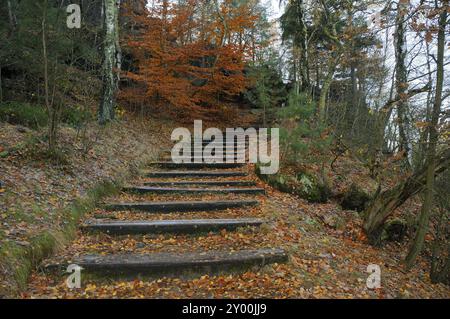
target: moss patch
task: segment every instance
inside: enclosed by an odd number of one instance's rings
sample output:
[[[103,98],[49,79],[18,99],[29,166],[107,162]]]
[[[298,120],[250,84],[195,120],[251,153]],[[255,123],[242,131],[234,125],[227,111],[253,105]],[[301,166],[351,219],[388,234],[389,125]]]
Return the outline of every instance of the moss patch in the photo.
[[[370,201],[371,197],[365,192],[355,184],[352,184],[349,189],[345,192],[341,203],[342,208],[349,210],[354,210],[360,212],[364,211],[368,202]]]
[[[258,177],[273,187],[283,192],[296,195],[313,203],[323,203],[327,202],[331,194],[329,188],[318,180],[315,176],[305,173],[300,173],[295,176],[287,176],[280,173],[272,175],[261,174],[259,166],[256,166],[256,173]]]

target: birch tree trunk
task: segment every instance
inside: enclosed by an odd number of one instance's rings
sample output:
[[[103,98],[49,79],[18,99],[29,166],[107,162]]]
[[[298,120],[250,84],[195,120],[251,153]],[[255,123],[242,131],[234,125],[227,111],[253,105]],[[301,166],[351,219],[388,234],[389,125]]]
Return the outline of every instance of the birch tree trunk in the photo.
[[[436,165],[436,149],[439,136],[437,127],[441,110],[444,75],[444,53],[446,44],[445,41],[445,32],[447,21],[448,0],[444,0],[442,10],[439,21],[437,62],[437,70],[436,91],[431,120],[429,128],[429,144],[427,150],[426,168],[427,166],[426,180],[425,195],[420,216],[418,229],[413,243],[405,261],[407,269],[411,269],[417,257],[422,250],[428,228],[431,212],[433,207],[435,175],[434,172]]]
[[[120,0],[104,0],[104,29],[105,35],[103,47],[103,55],[104,53],[102,70],[103,88],[102,99],[99,107],[98,118],[100,124],[105,124],[113,120],[115,116],[116,93],[118,88],[119,73],[121,61],[121,53],[119,43],[118,16],[120,4]]]

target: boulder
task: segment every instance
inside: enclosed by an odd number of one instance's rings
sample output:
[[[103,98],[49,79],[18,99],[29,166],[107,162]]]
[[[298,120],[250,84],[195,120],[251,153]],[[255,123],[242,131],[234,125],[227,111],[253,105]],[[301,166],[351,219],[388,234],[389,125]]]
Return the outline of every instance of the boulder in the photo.
[[[352,184],[348,190],[344,194],[341,204],[342,208],[348,210],[352,210],[360,212],[364,211],[368,202],[370,201],[371,197],[364,191],[355,184]]]
[[[383,240],[401,242],[407,234],[408,226],[406,221],[399,219],[394,219],[386,222],[383,232],[382,237]]]

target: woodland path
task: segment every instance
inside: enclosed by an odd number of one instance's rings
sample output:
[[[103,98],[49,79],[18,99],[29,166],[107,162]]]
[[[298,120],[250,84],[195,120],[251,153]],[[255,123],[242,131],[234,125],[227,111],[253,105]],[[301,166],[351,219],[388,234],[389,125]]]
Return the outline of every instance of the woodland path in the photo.
[[[149,164],[149,170],[143,171],[140,179],[131,186],[125,187],[120,198],[113,202],[105,203],[103,212],[83,222],[81,229],[85,242],[96,242],[98,247],[106,247],[112,238],[122,244],[115,248],[111,254],[88,245],[72,258],[46,263],[44,271],[62,273],[71,263],[81,267],[83,276],[93,274],[95,278],[102,277],[137,280],[143,277],[175,276],[192,275],[196,276],[211,275],[219,273],[238,272],[259,268],[272,263],[285,263],[288,259],[288,255],[283,249],[258,245],[244,249],[221,247],[220,243],[207,249],[196,249],[195,245],[184,245],[177,250],[170,244],[156,252],[141,251],[145,244],[137,245],[138,249],[128,249],[126,239],[140,240],[147,237],[164,236],[188,236],[190,241],[200,243],[219,233],[249,230],[254,233],[267,222],[253,213],[238,217],[232,213],[236,210],[258,209],[261,198],[265,196],[265,189],[256,186],[256,182],[249,177],[251,168],[246,164],[222,163],[187,163],[177,164],[171,161],[169,149],[162,154],[160,161]],[[240,152],[246,152],[246,146],[240,146],[236,143],[233,155],[236,159]],[[202,141],[204,147],[210,141]],[[224,151],[224,158],[228,153]]]
[[[144,172],[145,177],[152,179],[138,186],[126,187],[123,191],[137,196],[160,195],[169,199],[162,201],[145,201],[139,200],[127,202],[111,203],[106,206],[108,211],[145,212],[149,214],[180,213],[188,214],[201,211],[210,214],[209,218],[178,219],[112,220],[92,220],[85,222],[82,228],[87,233],[96,233],[101,232],[115,236],[135,236],[176,234],[174,235],[191,234],[194,240],[196,235],[207,234],[207,236],[224,230],[233,231],[241,227],[259,227],[264,223],[263,219],[250,217],[245,218],[214,218],[214,211],[227,210],[259,205],[258,201],[254,199],[254,195],[264,195],[264,189],[255,187],[253,183],[247,179],[248,173],[240,170],[245,164],[196,162],[176,164],[166,154],[162,161],[151,163],[158,171]],[[243,270],[253,266],[263,266],[267,264],[287,261],[287,254],[281,249],[267,248],[236,250],[227,250],[211,247],[211,250],[158,252],[146,254],[132,252],[105,255],[97,254],[88,254],[80,256],[71,262],[82,267],[84,272],[94,272],[100,275],[125,275],[137,278],[143,275],[173,275],[187,273],[213,274],[220,271]],[[238,152],[245,152],[245,145],[239,146],[235,143],[233,153],[234,157],[238,156]],[[209,141],[202,141],[203,146],[209,145]],[[202,178],[209,178],[210,181],[198,181]],[[231,180],[226,179],[239,177],[243,179]],[[182,200],[176,200],[181,196],[187,198]],[[209,200],[206,196],[213,196]]]
[[[254,173],[254,166],[249,164],[194,164],[182,165],[172,163],[168,149],[155,163],[151,163],[141,176],[119,194],[107,199],[102,206],[86,216],[76,240],[55,256],[47,260],[31,277],[28,290],[21,295],[26,298],[322,298],[367,298],[440,297],[448,295],[448,287],[430,285],[429,279],[418,273],[405,273],[400,266],[401,257],[396,248],[380,250],[360,241],[351,233],[329,227],[328,216],[340,214],[349,221],[354,219],[354,213],[341,211],[334,203],[320,204],[308,203],[288,194],[281,193],[261,182]],[[383,265],[382,289],[369,290],[366,286],[368,264]],[[82,267],[82,289],[69,289],[65,281],[68,275],[65,271],[68,264],[76,264]]]

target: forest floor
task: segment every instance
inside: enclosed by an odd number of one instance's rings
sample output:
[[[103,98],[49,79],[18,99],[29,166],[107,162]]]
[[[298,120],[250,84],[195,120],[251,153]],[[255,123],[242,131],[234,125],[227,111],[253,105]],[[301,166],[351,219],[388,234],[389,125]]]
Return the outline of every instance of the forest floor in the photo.
[[[337,203],[312,204],[291,195],[280,192],[261,182],[254,174],[254,168],[250,164],[247,168],[251,179],[266,190],[266,196],[256,196],[262,205],[253,208],[231,209],[215,212],[214,218],[259,217],[268,222],[260,228],[241,228],[236,231],[226,231],[196,235],[157,235],[112,237],[104,234],[92,236],[78,231],[73,241],[59,248],[58,252],[43,263],[67,260],[86,252],[104,254],[129,252],[144,253],[219,249],[234,250],[273,247],[286,249],[290,262],[251,269],[245,272],[211,275],[113,280],[86,277],[81,289],[69,290],[63,277],[48,273],[39,268],[33,272],[28,281],[28,288],[19,295],[23,298],[449,298],[450,290],[448,286],[431,284],[429,277],[429,265],[425,259],[420,259],[412,272],[405,272],[401,264],[406,244],[393,243],[377,248],[368,245],[361,234],[359,217],[356,212],[342,210]],[[13,247],[28,247],[33,238],[43,231],[57,228],[64,223],[62,210],[98,182],[107,179],[112,180],[145,157],[155,158],[162,148],[170,144],[170,129],[175,124],[152,120],[144,125],[130,120],[115,124],[99,134],[96,126],[89,130],[91,145],[85,145],[75,130],[64,127],[62,134],[62,144],[67,151],[65,164],[52,165],[36,158],[36,150],[45,146],[41,143],[29,148],[37,142],[29,139],[35,134],[23,128],[1,123],[1,146],[8,154],[0,159],[3,187],[0,196],[0,240],[3,252],[0,261],[1,284],[5,291],[13,282],[14,269],[4,259],[9,255],[3,251]],[[159,214],[152,215],[126,212],[108,212],[98,207],[84,216],[84,220],[101,217],[119,220],[210,218],[212,214],[207,212]],[[381,267],[382,288],[371,291],[366,286],[368,264],[375,264]],[[191,199],[250,199],[247,195],[204,195],[188,197]],[[139,195],[140,200],[179,200],[187,198],[179,195]],[[104,202],[137,200],[138,195],[120,194],[104,198]],[[134,178],[128,181],[138,185],[149,179]]]
[[[260,228],[249,227],[231,231],[211,232],[206,234],[178,235],[169,234],[137,236],[111,236],[104,234],[90,235],[80,232],[72,244],[44,264],[57,263],[69,260],[86,253],[104,255],[123,253],[188,252],[215,250],[236,251],[244,249],[283,248],[289,253],[289,262],[285,264],[275,264],[254,268],[244,272],[161,277],[157,278],[140,277],[133,280],[86,278],[81,289],[69,290],[66,285],[65,277],[49,273],[41,269],[33,274],[27,291],[22,294],[22,298],[448,298],[450,291],[448,286],[431,284],[428,275],[428,266],[426,260],[420,260],[412,272],[405,272],[401,265],[403,255],[399,254],[400,244],[393,244],[378,248],[371,247],[363,241],[355,212],[344,211],[336,204],[311,204],[288,194],[281,193],[258,180],[254,173],[254,168],[250,164],[247,168],[249,176],[246,180],[254,181],[266,190],[266,195],[197,195],[188,197],[183,195],[132,195],[124,193],[105,199],[105,202],[164,201],[175,200],[210,200],[257,199],[262,205],[252,208],[230,209],[213,213],[205,212],[158,214],[139,213],[126,211],[112,212],[98,209],[87,215],[86,219],[101,218],[116,220],[143,220],[256,217],[268,222]],[[380,265],[383,287],[374,290],[368,289],[365,283],[368,277],[367,268],[369,264]],[[340,215],[346,226],[342,228],[337,227],[330,216]],[[138,185],[155,179],[141,178],[131,182]]]
[[[11,289],[16,290],[17,276],[21,276],[19,269],[22,257],[29,260],[30,250],[32,256],[41,254],[33,251],[36,240],[45,233],[55,233],[67,224],[67,209],[75,200],[88,196],[94,187],[106,181],[116,181],[130,174],[130,169],[136,169],[143,160],[155,157],[159,148],[163,147],[162,141],[165,141],[170,134],[169,127],[164,121],[144,121],[128,118],[104,128],[94,123],[81,131],[65,125],[61,128],[59,140],[60,149],[57,156],[50,156],[45,152],[47,146],[43,137],[46,132],[0,122],[0,277],[0,296],[11,294]]]

